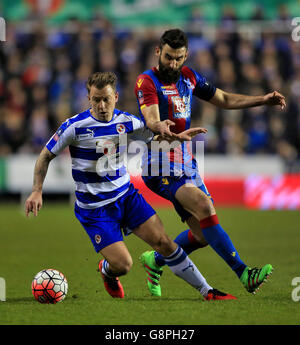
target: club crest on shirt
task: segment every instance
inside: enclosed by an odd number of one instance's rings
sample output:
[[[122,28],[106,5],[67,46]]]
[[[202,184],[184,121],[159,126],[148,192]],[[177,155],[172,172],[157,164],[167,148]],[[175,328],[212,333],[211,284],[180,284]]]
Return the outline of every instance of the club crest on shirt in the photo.
[[[124,124],[117,124],[116,127],[116,129],[119,134],[125,133],[126,128]]]
[[[176,118],[185,118],[189,117],[190,99],[190,97],[184,97],[182,98],[178,96],[175,96],[171,98],[173,106],[173,116]]]

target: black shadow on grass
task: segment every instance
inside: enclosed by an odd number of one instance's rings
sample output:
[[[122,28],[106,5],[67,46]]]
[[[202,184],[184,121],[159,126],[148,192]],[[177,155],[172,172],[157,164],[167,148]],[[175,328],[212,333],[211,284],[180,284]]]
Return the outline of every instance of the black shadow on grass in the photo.
[[[157,302],[159,303],[163,301],[182,301],[182,302],[186,301],[199,302],[204,301],[200,298],[191,298],[183,297],[185,298],[174,297],[176,298],[168,297],[157,297],[159,298],[153,297],[148,297],[150,296],[144,297],[130,297],[128,296],[122,300],[125,302],[139,301],[148,302]]]
[[[16,298],[8,298],[5,303],[10,303],[14,304],[15,303],[30,302],[37,302],[32,298],[34,297],[20,297]]]

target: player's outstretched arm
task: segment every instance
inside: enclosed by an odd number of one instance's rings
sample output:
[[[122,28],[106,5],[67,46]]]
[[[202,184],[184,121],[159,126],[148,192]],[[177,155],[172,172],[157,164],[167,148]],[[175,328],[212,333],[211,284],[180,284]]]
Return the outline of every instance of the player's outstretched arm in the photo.
[[[34,170],[34,175],[32,193],[27,199],[25,203],[25,214],[27,218],[32,211],[36,217],[38,212],[42,206],[42,188],[44,180],[46,176],[49,164],[52,159],[56,156],[49,151],[45,146],[39,156],[36,162]]]
[[[240,109],[258,106],[265,105],[270,106],[274,106],[279,105],[282,110],[286,107],[286,103],[285,98],[283,95],[276,91],[274,91],[265,95],[257,96],[253,96],[238,94],[229,93],[217,88],[214,96],[210,99],[210,103],[215,105],[218,107],[225,109]]]
[[[204,128],[199,128],[201,127],[193,128],[189,129],[178,134],[171,132],[170,127],[176,124],[169,120],[160,121],[159,109],[157,104],[154,104],[148,107],[144,107],[142,110],[143,115],[145,119],[147,127],[153,132],[157,134],[154,139],[155,140],[161,141],[165,140],[169,142],[177,141],[181,142],[185,141],[189,141],[196,135],[200,133],[205,133],[208,131]]]
[[[207,129],[206,128],[198,127],[194,127],[196,128],[191,128],[175,135],[177,136],[174,138],[168,138],[166,139],[160,135],[158,135],[154,136],[153,140],[161,141],[165,140],[169,142],[177,141],[180,142],[189,141],[198,134],[203,133],[203,134],[207,133]]]

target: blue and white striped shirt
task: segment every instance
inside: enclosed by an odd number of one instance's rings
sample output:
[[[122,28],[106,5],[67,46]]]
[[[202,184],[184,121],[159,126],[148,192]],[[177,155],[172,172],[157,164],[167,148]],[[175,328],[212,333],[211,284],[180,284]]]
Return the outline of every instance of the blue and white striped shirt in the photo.
[[[108,122],[103,122],[98,120],[93,117],[89,109],[68,119],[62,124],[54,135],[50,139],[46,145],[47,149],[52,153],[57,155],[68,146],[72,160],[72,175],[76,185],[76,202],[78,206],[87,209],[98,208],[113,202],[126,193],[130,184],[130,177],[125,166],[123,161],[119,158],[121,148],[119,144],[123,133],[127,134],[134,133],[135,136],[140,134],[146,142],[150,141],[153,137],[153,133],[145,129],[143,121],[131,114],[115,109],[112,120]],[[107,165],[107,159],[110,157],[116,158]]]

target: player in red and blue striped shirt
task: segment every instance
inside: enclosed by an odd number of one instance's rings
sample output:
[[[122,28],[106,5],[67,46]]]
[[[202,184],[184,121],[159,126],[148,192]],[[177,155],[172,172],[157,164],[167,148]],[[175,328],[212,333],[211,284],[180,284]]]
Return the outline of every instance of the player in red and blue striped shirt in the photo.
[[[135,92],[141,117],[145,122],[147,127],[167,140],[176,138],[177,134],[190,127],[191,117],[191,105],[193,96],[225,109],[237,109],[262,105],[280,105],[282,110],[286,106],[284,96],[275,91],[262,96],[251,96],[228,93],[214,86],[201,75],[192,69],[184,65],[188,55],[188,39],[184,32],[178,29],[173,29],[165,32],[160,39],[160,43],[156,50],[159,65],[138,75],[135,87]],[[196,160],[193,158],[191,150],[182,145],[182,150],[168,154],[170,175],[164,175],[163,167],[166,163],[166,156],[150,150],[144,162],[143,170],[144,174],[143,179],[145,183],[151,190],[172,202],[181,219],[189,225],[190,229],[181,233],[175,240],[188,253],[198,248],[208,244],[219,254],[238,276],[242,283],[249,292],[255,292],[272,271],[272,267],[269,263],[261,268],[250,268],[241,259],[231,240],[220,224],[211,198],[198,172]],[[164,261],[158,253],[152,252],[142,253],[141,259],[148,272],[150,267],[157,271],[164,265]],[[159,296],[162,292],[157,288],[160,276],[156,275],[155,287],[148,284],[151,293]],[[150,174],[152,164],[157,164],[159,167],[157,177]],[[192,172],[187,175],[186,171]]]

